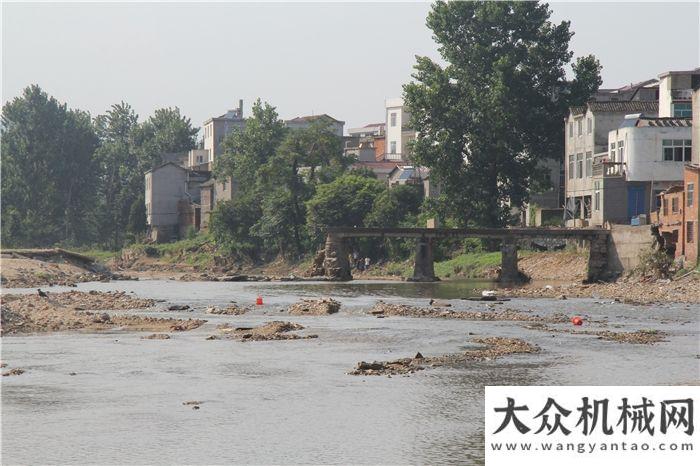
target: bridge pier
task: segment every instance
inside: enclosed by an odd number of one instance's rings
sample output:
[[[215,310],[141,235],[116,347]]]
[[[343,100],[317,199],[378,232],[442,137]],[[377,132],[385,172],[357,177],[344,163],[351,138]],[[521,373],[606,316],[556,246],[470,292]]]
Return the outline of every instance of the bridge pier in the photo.
[[[501,270],[499,278],[499,281],[504,282],[517,282],[522,281],[523,277],[518,267],[517,245],[515,240],[511,238],[503,238],[501,245]]]
[[[323,264],[326,277],[333,280],[344,281],[352,280],[351,271],[344,237],[328,233],[325,246],[325,256]]]
[[[430,282],[438,280],[434,272],[434,263],[432,239],[424,237],[417,238],[417,244],[413,276],[410,281],[425,282]]]
[[[586,283],[592,283],[604,279],[608,269],[608,235],[598,235],[591,238],[589,246],[589,257]]]

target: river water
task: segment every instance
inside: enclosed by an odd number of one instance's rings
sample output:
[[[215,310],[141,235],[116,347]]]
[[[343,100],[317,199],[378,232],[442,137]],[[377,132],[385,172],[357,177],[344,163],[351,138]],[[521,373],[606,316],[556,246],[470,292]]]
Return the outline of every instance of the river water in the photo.
[[[484,322],[394,317],[379,319],[363,313],[378,300],[424,306],[430,297],[450,299],[454,309],[485,310],[488,303],[459,300],[490,284],[483,282],[447,282],[432,284],[393,282],[309,283],[237,283],[152,281],[80,284],[78,290],[124,290],[137,296],[168,300],[153,311],[139,311],[154,316],[207,318],[208,323],[196,330],[173,334],[171,340],[141,340],[142,333],[59,334],[3,337],[2,361],[27,370],[22,376],[2,377],[2,464],[129,464],[300,463],[483,464],[483,394],[485,385],[642,385],[698,383],[699,377],[699,305],[632,306],[599,299],[514,299],[500,306],[544,315],[555,312],[584,316],[594,329],[606,322],[606,329],[620,331],[655,329],[669,333],[667,341],[651,346],[608,342],[592,336],[527,330],[519,322]],[[457,367],[430,368],[407,377],[359,377],[345,374],[359,361],[385,360],[411,356],[418,351],[427,356],[458,352],[470,347],[469,335],[519,337],[541,346],[542,353],[519,355]],[[319,339],[263,342],[207,341],[217,324],[256,325],[275,319],[299,322]],[[330,296],[343,302],[340,314],[320,317],[293,317],[279,311],[300,298]],[[261,294],[266,304],[243,316],[205,315],[207,305],[251,304]],[[168,303],[192,305],[194,312],[162,312]],[[204,402],[198,411],[182,404],[190,399]]]

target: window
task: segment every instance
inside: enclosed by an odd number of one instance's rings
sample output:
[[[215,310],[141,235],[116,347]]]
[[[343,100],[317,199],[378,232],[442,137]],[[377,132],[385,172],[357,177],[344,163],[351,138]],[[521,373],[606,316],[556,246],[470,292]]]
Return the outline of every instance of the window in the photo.
[[[693,230],[694,222],[692,221],[687,221],[686,224],[686,239],[688,243],[690,243],[694,242],[694,228]]]
[[[225,191],[226,191],[227,187],[227,182],[225,179],[222,183],[222,190]]]
[[[615,162],[616,160],[616,152],[615,147],[616,149],[616,145],[613,141],[613,143],[610,143],[610,162]]]
[[[591,134],[592,132],[592,118],[588,118],[587,121],[587,134]]]
[[[573,179],[575,171],[574,170],[574,155],[569,155],[568,168],[568,179]]]
[[[601,182],[597,181],[594,184],[594,210],[599,212],[600,208],[600,183]]]
[[[396,141],[391,141],[390,144],[390,153],[392,154],[396,154]]]
[[[671,199],[672,203],[672,213],[679,213],[679,199],[678,197],[674,197]]]
[[[573,122],[569,122],[569,136],[570,138],[573,137]]]
[[[624,163],[624,141],[618,141],[617,145],[618,147],[618,158],[620,163]]]
[[[577,136],[581,136],[582,135],[582,131],[583,125],[582,126],[583,121],[584,120],[581,119],[577,120]]]
[[[695,189],[694,183],[688,183],[687,186],[686,194],[687,198],[687,206],[690,207],[694,205],[694,201]]]
[[[672,139],[664,139],[662,142],[662,160],[672,162],[691,162],[692,140]]]
[[[197,163],[199,164],[203,163],[203,156],[199,155],[197,157]]]
[[[668,200],[664,197],[662,201],[662,205],[663,213],[664,216],[668,216]]]
[[[588,151],[590,152],[586,152],[585,160],[586,164],[586,176],[591,178],[592,174],[592,152]]]
[[[583,155],[584,154],[580,153],[576,155],[576,168],[577,178],[583,178]]]
[[[692,104],[688,102],[689,103],[676,103],[672,104],[673,114],[674,117],[692,117]]]
[[[397,114],[395,113],[391,113],[390,116],[390,125],[393,127],[395,127],[397,122]]]
[[[658,211],[661,207],[661,194],[663,193],[663,189],[654,189],[653,191],[653,195],[655,200],[654,205],[655,203],[655,210]]]

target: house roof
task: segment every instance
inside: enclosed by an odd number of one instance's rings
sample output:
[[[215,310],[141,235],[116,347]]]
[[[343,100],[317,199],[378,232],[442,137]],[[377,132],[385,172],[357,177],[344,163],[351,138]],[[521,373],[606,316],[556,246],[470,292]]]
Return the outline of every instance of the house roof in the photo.
[[[636,122],[635,126],[640,127],[692,127],[692,120],[690,117],[686,118],[668,117],[661,117],[655,118],[651,117],[647,117],[641,116]]]
[[[328,119],[332,121],[340,123],[344,123],[344,122],[336,119],[326,114],[319,115],[313,115],[296,117],[290,120],[287,120],[287,122],[300,122],[298,123],[314,121],[321,118]]]
[[[171,161],[170,161],[163,163],[154,167],[151,169],[146,171],[145,173],[148,173],[157,171],[165,167],[166,166],[171,165],[182,170],[188,170],[185,168],[178,164]]]
[[[663,195],[670,194],[678,192],[683,192],[684,190],[684,185],[675,185],[668,188],[660,194]]]
[[[659,105],[657,101],[610,101],[606,102],[589,102],[588,107],[592,112],[623,113],[655,112],[658,112]]]

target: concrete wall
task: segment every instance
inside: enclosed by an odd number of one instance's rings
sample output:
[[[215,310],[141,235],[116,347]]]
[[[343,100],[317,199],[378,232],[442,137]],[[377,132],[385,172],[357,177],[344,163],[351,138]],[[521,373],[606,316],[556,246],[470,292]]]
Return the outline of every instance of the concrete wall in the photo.
[[[692,112],[693,117],[692,122],[692,136],[693,140],[692,147],[692,162],[695,164],[700,165],[700,88],[693,90],[692,99]],[[700,81],[699,77],[697,81]]]
[[[616,161],[625,163],[626,179],[630,181],[681,181],[683,177],[683,171],[684,161],[663,161],[662,140],[691,140],[691,127],[659,127],[643,126],[641,127],[625,127],[610,131],[609,136],[610,143],[615,142],[618,147],[620,141],[624,142],[624,159],[620,161],[619,152]]]
[[[186,183],[187,179],[186,174],[186,170],[173,164],[166,164],[146,174],[146,183],[145,200],[147,212],[147,222],[152,227],[159,227],[167,225],[178,225],[178,201],[185,197]]]
[[[610,237],[608,241],[608,271],[615,274],[619,274],[630,271],[639,265],[641,253],[650,249],[655,241],[649,225],[641,226],[613,225]]]

